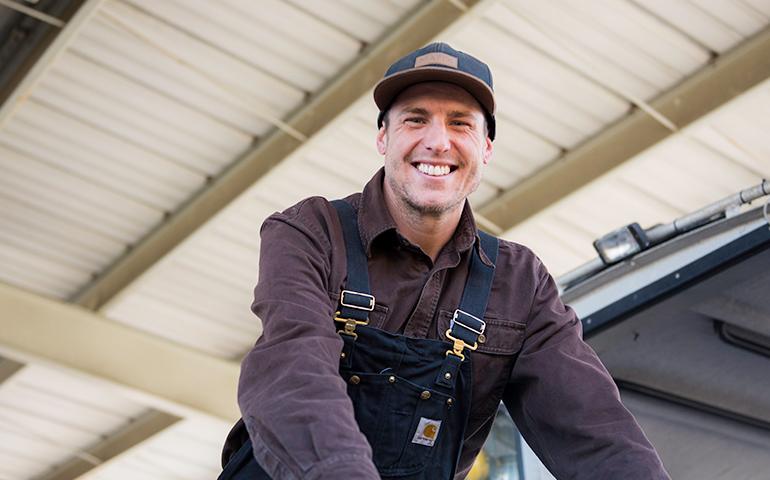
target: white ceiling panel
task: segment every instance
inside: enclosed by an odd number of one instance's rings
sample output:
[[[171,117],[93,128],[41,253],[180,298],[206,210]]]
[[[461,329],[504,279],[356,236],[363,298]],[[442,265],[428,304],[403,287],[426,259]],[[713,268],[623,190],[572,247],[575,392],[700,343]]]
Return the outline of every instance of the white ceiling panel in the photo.
[[[183,420],[170,427],[104,466],[82,476],[81,480],[135,480],[139,478],[149,480],[209,480],[217,477],[221,471],[220,462],[220,452],[230,425],[224,422],[196,418]]]
[[[177,158],[187,154],[205,165],[200,170],[215,171],[224,163],[223,159],[239,153],[249,140],[243,133],[225,125],[187,106],[139,85],[112,71],[75,54],[67,54],[64,61],[41,83],[45,90],[53,89],[53,93],[73,99],[107,115],[109,122],[116,129],[136,130],[164,140],[172,148],[168,156],[183,164],[190,160]],[[172,122],[180,118],[186,118],[184,123]]]
[[[136,238],[145,232],[149,226],[159,221],[163,213],[147,206],[119,195],[101,186],[86,181],[73,175],[68,175],[42,162],[35,160],[32,156],[0,145],[0,168],[4,168],[5,174],[0,181],[4,185],[6,193],[24,198],[36,197],[54,209],[65,209],[103,227],[107,232],[120,237]],[[104,202],[94,203],[94,198],[100,198]]]
[[[206,171],[196,171],[189,166],[178,164],[136,144],[114,136],[98,125],[91,124],[71,116],[41,101],[31,98],[14,117],[14,121],[26,122],[23,128],[29,132],[39,132],[39,136],[50,136],[48,132],[67,131],[62,135],[69,136],[71,146],[77,153],[72,160],[79,161],[81,151],[77,149],[80,145],[102,157],[103,169],[136,170],[142,173],[156,175],[156,181],[160,180],[169,185],[167,189],[173,191],[200,187],[205,180]],[[47,158],[50,164],[56,159]],[[120,163],[127,164],[128,168],[122,167]]]
[[[18,231],[21,238],[28,238],[32,241],[36,233],[42,245],[65,250],[69,248],[79,252],[78,256],[88,261],[105,262],[125,247],[121,242],[92,228],[86,224],[78,224],[60,216],[49,216],[41,209],[23,199],[19,201],[7,196],[0,192],[0,217],[3,223],[3,229],[8,232]]]
[[[79,282],[83,283],[91,279],[90,273],[61,263],[53,259],[42,257],[26,246],[19,246],[17,242],[4,242],[0,247],[0,263],[4,266],[0,271],[0,279],[7,283],[19,286],[31,291],[60,298],[65,297],[73,292],[73,282]]]
[[[744,36],[739,31],[733,29],[712,12],[699,8],[692,2],[660,0],[634,1],[636,6],[663,21],[676,25],[679,30],[685,33],[695,41],[712,51],[722,53],[730,48]]]
[[[250,101],[253,106],[276,118],[283,116],[290,108],[303,100],[304,93],[298,89],[294,88],[270,74],[257,69],[214,46],[208,41],[180,26],[166,20],[169,3],[161,2],[140,6],[138,0],[134,2],[115,1],[105,3],[100,14],[116,25],[162,51],[171,57],[187,65],[212,82],[236,91]],[[175,9],[177,16],[184,16],[185,7]]]
[[[506,32],[608,89],[627,98],[650,99],[705,64],[710,58],[709,49],[696,37],[683,30],[687,23],[685,15],[676,13],[683,2],[642,2],[638,3],[606,0],[594,2],[562,1],[527,2],[523,0],[504,0],[496,3],[485,12],[485,18]],[[742,21],[735,21],[729,28],[734,34],[729,41],[724,39],[725,49],[752,34],[767,23],[768,10],[761,11],[762,6],[746,8],[743,2],[723,2],[711,2],[711,12],[725,12],[728,17],[740,17]],[[655,5],[654,10],[647,8],[649,3]],[[672,4],[670,16],[666,6]]]
[[[194,66],[178,61],[167,51],[141,37],[134,36],[121,24],[114,23],[113,18],[96,14],[96,18],[88,24],[71,47],[72,52],[95,64],[119,74],[137,85],[145,87],[150,95],[154,92],[211,117],[241,137],[241,143],[248,142],[250,135],[262,135],[270,129],[270,123],[246,102],[239,93],[197,71]],[[145,100],[147,108],[154,108],[155,100],[152,96]]]
[[[735,100],[730,108],[704,119],[690,133],[690,137],[696,139],[701,143],[719,153],[733,162],[740,164],[744,170],[755,176],[767,176],[770,169],[770,136],[766,133],[770,131],[770,116],[766,113],[770,112],[770,84],[766,82],[747,94]]]
[[[376,2],[342,1],[330,2],[323,0],[287,0],[293,6],[304,11],[311,16],[324,21],[350,36],[367,43],[375,41],[387,27],[391,26],[410,10],[419,4],[419,0],[407,0],[395,2]]]
[[[296,62],[289,53],[292,48],[297,49],[296,45],[286,44],[288,39],[278,37],[263,26],[268,22],[256,22],[245,14],[230,7],[224,2],[187,1],[182,4],[173,1],[159,2],[148,2],[144,0],[137,0],[132,3],[153,14],[163,21],[216,48],[247,64],[273,79],[290,85],[295,92],[310,91],[317,89],[323,81],[323,74],[316,69],[307,67],[301,62]]]
[[[157,211],[170,211],[180,199],[181,191],[169,192],[169,186],[165,186],[151,175],[141,177],[139,172],[111,164],[97,155],[87,152],[75,152],[78,148],[57,137],[40,135],[40,129],[28,128],[24,122],[18,121],[12,126],[0,132],[0,143],[24,155],[32,161],[43,165],[66,176],[71,176],[112,191],[128,201],[132,201]],[[132,173],[125,176],[113,173],[114,169]],[[102,164],[102,168],[94,167],[94,163]],[[104,172],[104,167],[108,168],[110,172]]]
[[[31,365],[25,367],[0,385],[0,476],[11,479],[34,478],[59,464],[79,455],[83,452],[146,411],[146,407],[128,400],[111,389],[96,382],[44,367]]]
[[[691,0],[691,3],[697,8],[716,18],[725,25],[735,31],[745,33],[751,33],[757,31],[770,21],[770,16],[768,13],[770,6],[765,2],[755,2],[753,4],[744,0],[735,2],[726,2],[722,0]]]

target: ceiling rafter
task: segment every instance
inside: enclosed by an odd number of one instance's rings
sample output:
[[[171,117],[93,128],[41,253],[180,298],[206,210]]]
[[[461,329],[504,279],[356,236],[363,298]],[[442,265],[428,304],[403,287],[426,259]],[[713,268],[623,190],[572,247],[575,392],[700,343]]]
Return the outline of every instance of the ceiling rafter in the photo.
[[[24,368],[25,364],[15,361],[9,358],[0,357],[0,385],[11,378],[23,368]]]
[[[240,367],[238,362],[220,359],[110,320],[81,307],[46,298],[0,282],[0,355],[24,363],[53,364],[100,378],[144,395],[152,406],[182,416],[201,414],[231,422],[240,416],[236,402],[237,383]]]

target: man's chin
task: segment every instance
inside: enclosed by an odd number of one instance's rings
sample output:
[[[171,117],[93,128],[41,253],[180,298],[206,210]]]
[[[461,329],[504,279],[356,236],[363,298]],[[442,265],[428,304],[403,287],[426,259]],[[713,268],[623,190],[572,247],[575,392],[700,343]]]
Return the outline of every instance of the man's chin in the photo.
[[[410,202],[411,209],[415,212],[422,215],[436,217],[440,217],[453,209],[453,206],[448,204],[448,202],[437,202],[424,201],[422,202]]]

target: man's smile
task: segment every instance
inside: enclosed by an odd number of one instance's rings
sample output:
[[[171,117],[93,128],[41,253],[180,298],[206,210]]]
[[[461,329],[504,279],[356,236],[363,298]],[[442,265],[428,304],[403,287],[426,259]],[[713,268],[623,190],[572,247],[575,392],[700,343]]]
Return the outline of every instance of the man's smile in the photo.
[[[447,165],[437,165],[419,162],[413,164],[420,172],[429,176],[440,177],[448,175],[457,168]]]

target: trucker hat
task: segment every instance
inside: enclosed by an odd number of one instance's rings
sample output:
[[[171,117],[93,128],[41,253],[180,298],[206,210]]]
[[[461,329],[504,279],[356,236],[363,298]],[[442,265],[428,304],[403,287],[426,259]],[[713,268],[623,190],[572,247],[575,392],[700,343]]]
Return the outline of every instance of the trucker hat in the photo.
[[[487,118],[489,137],[492,141],[495,136],[495,104],[491,71],[487,65],[471,55],[454,49],[446,43],[432,43],[408,54],[391,65],[374,89],[374,100],[380,111],[377,122],[378,129],[382,126],[384,116],[397,96],[408,87],[416,83],[438,81],[456,84],[470,93],[479,102]]]

